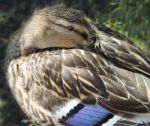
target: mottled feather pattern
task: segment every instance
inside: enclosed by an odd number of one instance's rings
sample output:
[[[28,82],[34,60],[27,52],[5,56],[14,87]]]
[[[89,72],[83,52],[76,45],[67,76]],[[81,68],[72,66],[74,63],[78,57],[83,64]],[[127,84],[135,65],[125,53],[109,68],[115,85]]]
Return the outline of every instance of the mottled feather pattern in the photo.
[[[109,28],[104,26],[99,26],[85,20],[83,14],[73,9],[67,9],[62,6],[51,8],[46,8],[36,13],[34,18],[30,20],[23,30],[22,34],[17,37],[14,44],[10,45],[6,59],[6,72],[9,85],[17,101],[22,109],[27,115],[32,120],[38,124],[47,124],[51,126],[62,126],[59,122],[63,117],[68,115],[78,104],[82,104],[82,106],[95,106],[100,105],[104,111],[108,111],[108,114],[114,114],[119,121],[114,126],[129,125],[141,125],[131,121],[131,124],[128,120],[143,115],[147,115],[149,122],[150,110],[150,60],[136,47],[132,43],[128,38]],[[43,25],[37,29],[34,29],[30,26],[34,25],[35,26],[43,23],[50,28],[49,31],[43,32],[45,26]],[[74,27],[79,26],[73,31],[69,31],[68,27],[72,23]],[[35,22],[35,20],[40,14],[39,22]],[[60,40],[61,46],[57,45],[55,42],[59,43]],[[94,35],[94,40],[90,40]],[[82,24],[86,21],[86,25]],[[54,36],[54,34],[58,36],[58,38]],[[66,34],[66,38],[62,36]],[[67,42],[71,42],[67,46]],[[144,117],[139,121],[143,121]],[[50,39],[50,34],[53,39]],[[45,18],[41,16],[46,15]],[[93,34],[92,37],[87,38]],[[84,38],[82,34],[86,35]],[[81,42],[77,40],[83,40]]]
[[[28,102],[34,102],[39,105],[47,109],[53,110],[56,105],[56,103],[54,107],[51,103],[47,104],[49,100],[55,102],[59,105],[60,103],[59,99],[64,97],[64,101],[70,98],[75,97],[82,99],[86,99],[87,97],[92,96],[99,99],[106,104],[116,112],[121,112],[130,114],[131,113],[141,113],[145,112],[145,113],[150,111],[149,101],[150,96],[149,95],[150,89],[149,82],[150,84],[150,79],[140,74],[128,71],[124,69],[116,67],[108,61],[103,62],[104,58],[101,56],[91,52],[86,51],[79,49],[74,49],[72,50],[65,50],[53,52],[45,52],[41,53],[33,54],[27,57],[22,57],[15,61],[11,63],[11,69],[15,69],[13,75],[15,76],[19,76],[21,83],[18,82],[18,84],[22,84],[19,90],[24,90],[28,94],[31,99],[28,99]],[[143,85],[138,84],[142,81]],[[128,105],[128,101],[130,101],[130,106]],[[117,102],[121,103],[116,105]],[[91,58],[85,58],[89,56]],[[29,77],[23,77],[27,75]],[[19,80],[15,80],[17,81],[13,83],[15,83]],[[16,84],[12,86],[17,86]],[[47,105],[50,107],[48,109]],[[26,71],[23,70],[26,69]]]
[[[150,76],[150,63],[149,59],[136,47],[134,45],[133,47],[133,42],[124,36],[115,31],[114,31],[109,28],[105,26],[102,27],[97,25],[91,24],[91,25],[97,32],[97,36],[99,37],[96,43],[95,44],[96,47],[100,49],[100,50],[107,58],[120,67],[121,66],[126,68],[130,70],[133,70],[137,72],[137,71],[142,73],[148,76]],[[113,36],[115,37],[111,37],[111,35]],[[131,42],[132,44],[130,44]],[[106,31],[108,32],[105,32]]]

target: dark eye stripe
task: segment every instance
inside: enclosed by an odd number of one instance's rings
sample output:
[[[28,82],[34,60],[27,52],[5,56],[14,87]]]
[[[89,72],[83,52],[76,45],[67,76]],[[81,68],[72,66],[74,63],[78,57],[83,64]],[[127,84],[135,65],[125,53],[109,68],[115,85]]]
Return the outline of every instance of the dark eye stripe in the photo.
[[[85,33],[79,31],[75,29],[71,26],[64,26],[61,24],[56,23],[52,21],[51,20],[52,23],[61,27],[69,29],[67,28],[71,27],[70,28],[69,30],[74,32],[79,35],[82,36],[83,39],[87,40],[88,39],[88,35]]]

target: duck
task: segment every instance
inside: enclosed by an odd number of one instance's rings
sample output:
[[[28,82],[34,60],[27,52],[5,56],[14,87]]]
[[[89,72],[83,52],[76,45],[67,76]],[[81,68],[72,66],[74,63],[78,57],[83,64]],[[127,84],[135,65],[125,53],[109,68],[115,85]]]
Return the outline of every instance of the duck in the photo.
[[[11,91],[20,107],[30,120],[31,120],[36,124],[42,126],[122,126],[126,125],[131,126],[135,125],[138,126],[150,125],[150,61],[146,55],[137,47],[133,43],[130,39],[106,26],[97,24],[86,17],[83,12],[67,7],[64,5],[55,5],[55,6],[43,8],[35,11],[29,20],[23,25],[19,34],[11,41],[6,53],[5,66],[6,78]]]

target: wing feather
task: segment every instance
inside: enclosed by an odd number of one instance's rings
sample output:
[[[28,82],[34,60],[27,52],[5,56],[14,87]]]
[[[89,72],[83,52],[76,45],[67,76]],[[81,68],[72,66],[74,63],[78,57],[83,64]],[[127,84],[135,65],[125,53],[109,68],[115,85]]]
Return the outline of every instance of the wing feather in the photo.
[[[150,62],[148,58],[142,53],[142,51],[132,44],[134,43],[126,37],[115,31],[105,26],[101,26],[93,24],[91,24],[92,28],[95,30],[98,37],[98,39],[96,43],[95,44],[96,48],[103,54],[111,61],[115,64],[119,66],[119,67],[123,67],[129,70],[130,70],[134,71],[139,72],[146,75],[146,76],[150,77]]]
[[[150,88],[150,80],[147,76],[120,68],[116,66],[112,63],[99,54],[84,50],[80,49],[72,49],[68,50],[60,50],[53,52],[46,51],[32,54],[27,57],[22,57],[15,61],[15,65],[10,65],[16,69],[17,64],[17,73],[13,73],[22,78],[22,82],[24,82],[24,87],[28,87],[28,92],[33,92],[35,87],[39,88],[36,93],[29,93],[33,99],[36,95],[40,89],[43,92],[47,92],[47,94],[51,94],[50,98],[47,96],[48,101],[55,104],[61,99],[67,99],[75,97],[83,101],[87,101],[85,99],[91,100],[91,97],[98,99],[99,104],[103,105],[106,108],[113,112],[130,113],[146,113],[150,111],[150,94],[149,96]],[[41,99],[45,98],[44,93],[41,93]],[[42,102],[45,103],[45,106],[49,106],[47,102]]]

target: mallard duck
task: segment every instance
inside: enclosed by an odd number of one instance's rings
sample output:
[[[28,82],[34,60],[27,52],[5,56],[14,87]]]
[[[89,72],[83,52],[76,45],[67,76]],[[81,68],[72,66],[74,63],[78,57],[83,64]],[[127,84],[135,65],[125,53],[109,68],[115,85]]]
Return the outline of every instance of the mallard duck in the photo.
[[[144,55],[142,51],[132,44],[131,40],[117,32],[105,26],[101,26],[87,19],[82,12],[74,9],[68,8],[63,5],[57,5],[52,7],[48,7],[35,11],[33,15],[23,27],[20,34],[13,41],[8,48],[6,59],[6,74],[9,86],[13,94],[21,108],[32,121],[40,125],[55,126],[65,125],[70,126],[86,126],[101,125],[106,126],[137,125],[148,124],[150,121],[150,60]]]

